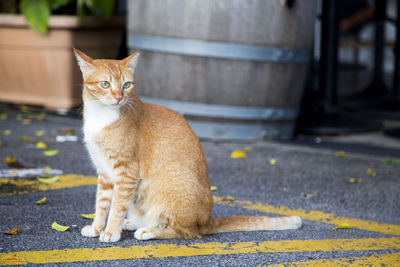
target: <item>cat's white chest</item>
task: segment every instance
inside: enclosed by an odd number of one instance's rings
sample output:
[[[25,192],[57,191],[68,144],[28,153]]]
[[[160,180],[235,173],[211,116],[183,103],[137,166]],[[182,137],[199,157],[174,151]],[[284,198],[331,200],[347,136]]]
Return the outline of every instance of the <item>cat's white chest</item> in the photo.
[[[101,148],[94,140],[94,136],[100,133],[106,127],[114,122],[119,119],[119,109],[107,107],[100,104],[86,101],[85,104],[85,119],[83,129],[84,135],[84,139],[91,158],[94,165],[99,173],[106,175],[109,179],[113,180],[115,179],[113,171],[111,164],[107,159],[104,153]]]

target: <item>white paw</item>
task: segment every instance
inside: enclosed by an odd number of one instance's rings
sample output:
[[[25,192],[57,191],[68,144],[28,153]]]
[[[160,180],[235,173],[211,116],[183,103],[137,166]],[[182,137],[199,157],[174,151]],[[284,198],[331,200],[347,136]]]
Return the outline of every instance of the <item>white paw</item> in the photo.
[[[140,228],[136,230],[134,236],[137,240],[149,240],[155,238],[154,234],[151,232],[150,232],[148,228]]]
[[[103,232],[101,232],[100,235],[99,240],[102,242],[115,242],[119,241],[121,237],[121,233],[117,232],[118,233],[113,233],[105,231]]]
[[[91,225],[86,225],[86,226],[82,228],[81,233],[82,236],[89,237],[95,237],[99,236],[99,231],[95,230],[95,228]]]
[[[128,219],[126,219],[123,221],[122,228],[123,230],[127,230],[131,231],[135,230],[139,228],[134,222]]]

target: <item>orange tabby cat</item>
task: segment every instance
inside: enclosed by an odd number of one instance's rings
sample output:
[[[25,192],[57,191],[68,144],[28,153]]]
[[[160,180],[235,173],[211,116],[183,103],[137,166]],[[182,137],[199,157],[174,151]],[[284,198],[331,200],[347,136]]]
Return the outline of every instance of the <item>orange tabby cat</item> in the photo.
[[[222,218],[211,218],[213,203],[204,155],[197,137],[181,115],[169,109],[153,104],[143,103],[134,92],[135,81],[133,75],[140,54],[136,53],[122,60],[94,60],[75,48],[75,54],[82,72],[84,81],[83,97],[84,103],[84,133],[86,146],[98,173],[98,181],[95,217],[93,224],[84,227],[80,233],[84,236],[93,237],[100,236],[101,242],[117,242],[120,238],[122,229],[129,230],[136,230],[134,237],[139,240],[174,238],[198,238],[206,234],[234,231],[275,230],[294,229],[301,227],[301,220],[298,216],[276,218],[247,216],[237,216]]]

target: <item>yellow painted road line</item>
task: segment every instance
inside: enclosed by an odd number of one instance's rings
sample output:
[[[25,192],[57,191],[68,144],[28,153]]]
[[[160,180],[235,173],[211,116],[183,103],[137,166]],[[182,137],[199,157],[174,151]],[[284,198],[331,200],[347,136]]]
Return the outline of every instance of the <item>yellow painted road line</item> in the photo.
[[[56,250],[42,251],[26,251],[18,252],[0,253],[0,265],[17,265],[31,263],[39,264],[50,263],[58,263],[88,261],[117,260],[145,258],[156,258],[213,255],[245,254],[268,253],[299,252],[328,251],[356,251],[373,250],[400,249],[400,238],[384,238],[344,239],[304,240],[290,240],[270,241],[255,243],[257,242],[199,243],[188,245],[167,244],[147,245],[142,246],[136,245],[130,247],[84,248]]]
[[[303,220],[307,220],[336,225],[343,223],[348,223],[353,227],[358,229],[376,232],[380,233],[400,236],[400,226],[392,224],[380,223],[372,221],[352,218],[340,217],[330,213],[325,213],[321,211],[313,211],[301,209],[292,209],[283,206],[279,207],[262,203],[255,203],[248,201],[241,201],[237,200],[231,201],[227,201],[222,197],[213,197],[216,204],[226,204],[252,210],[289,216],[295,215],[300,216]],[[0,195],[11,195],[28,193],[38,191],[42,191],[73,187],[89,185],[95,185],[98,179],[94,176],[87,176],[75,174],[67,174],[65,175],[60,175],[60,179],[56,183],[50,184],[45,184],[41,183],[35,179],[13,178],[14,179],[4,178],[0,178]]]
[[[329,259],[315,260],[299,262],[294,262],[281,264],[271,265],[267,266],[274,267],[318,267],[322,266],[326,267],[349,266],[400,266],[400,252],[391,254],[386,254],[374,255],[367,257],[357,257],[338,259]]]
[[[39,191],[43,191],[67,188],[80,186],[93,185],[97,184],[97,177],[93,176],[87,176],[75,174],[67,174],[65,175],[59,175],[60,179],[55,183],[49,184],[45,184],[40,182],[35,178],[0,178],[0,195],[9,195],[22,194],[34,192]]]
[[[260,211],[262,212],[278,214],[288,216],[294,216],[292,215],[300,216],[304,220],[314,221],[328,224],[337,225],[343,223],[347,223],[353,227],[358,229],[381,233],[385,234],[394,235],[400,236],[400,226],[392,224],[380,223],[374,221],[364,220],[354,218],[342,217],[329,213],[325,213],[321,211],[317,211],[300,209],[291,209],[287,207],[277,207],[272,205],[260,203],[259,202],[255,203],[248,201],[241,201],[237,200],[226,202],[223,197],[214,197],[215,203],[223,203],[227,204],[231,206],[241,207],[247,209]]]

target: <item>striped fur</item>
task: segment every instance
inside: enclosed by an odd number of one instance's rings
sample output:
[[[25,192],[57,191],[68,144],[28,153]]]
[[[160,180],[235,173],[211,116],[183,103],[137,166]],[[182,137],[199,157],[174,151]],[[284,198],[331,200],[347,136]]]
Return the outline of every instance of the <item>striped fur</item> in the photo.
[[[231,231],[250,231],[296,229],[301,226],[301,219],[297,216],[273,218],[266,217],[238,216],[223,218],[211,218],[213,203],[203,150],[197,137],[181,115],[171,110],[160,106],[141,102],[134,91],[134,71],[138,58],[137,52],[124,60],[94,60],[75,49],[76,56],[83,74],[84,82],[83,98],[84,102],[84,130],[86,146],[98,174],[98,181],[95,218],[93,224],[85,226],[80,233],[84,236],[94,237],[99,236],[101,242],[117,242],[120,238],[122,229],[135,231],[135,238],[140,240],[174,238],[198,238],[206,234]]]

